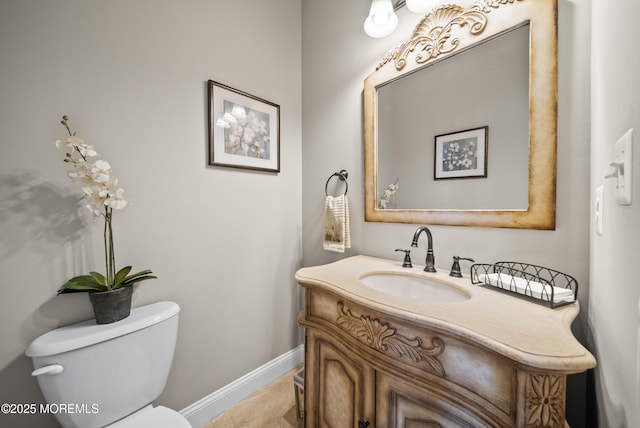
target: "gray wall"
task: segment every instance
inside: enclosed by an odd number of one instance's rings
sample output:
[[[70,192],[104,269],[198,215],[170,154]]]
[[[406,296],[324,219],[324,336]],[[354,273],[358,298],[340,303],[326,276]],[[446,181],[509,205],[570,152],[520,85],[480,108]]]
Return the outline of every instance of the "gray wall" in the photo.
[[[328,263],[350,255],[363,254],[401,260],[402,254],[393,251],[397,248],[408,248],[416,225],[364,222],[363,106],[362,101],[363,82],[390,48],[399,44],[411,34],[421,17],[402,8],[398,12],[400,23],[394,34],[384,39],[371,39],[363,33],[362,24],[368,13],[370,2],[366,0],[343,1],[339,0],[303,0],[303,246],[303,264],[307,266]],[[573,326],[579,338],[585,341],[589,292],[590,150],[589,144],[590,126],[590,39],[591,25],[590,2],[559,0],[559,55],[557,217],[556,230],[550,231],[434,226],[430,228],[433,234],[437,269],[449,270],[453,255],[473,257],[476,261],[491,262],[503,259],[514,259],[550,267],[572,274],[580,283],[581,316]],[[330,174],[343,168],[349,171],[349,192],[352,248],[343,255],[322,250],[322,213],[325,183]],[[579,384],[576,391],[570,393],[572,420],[584,421],[585,391],[583,384]],[[414,261],[424,265],[426,240],[410,253]]]
[[[141,284],[134,293],[134,307],[159,300],[174,300],[182,306],[177,352],[168,384],[158,403],[180,410],[300,344],[296,318],[301,297],[293,276],[301,261],[301,4],[299,0],[187,1],[3,0],[0,4],[0,283],[0,402],[28,403],[42,400],[24,349],[39,335],[55,327],[93,317],[86,294],[56,296],[56,289],[72,275],[102,268],[101,225],[84,225],[76,212],[78,192],[66,176],[62,153],[55,148],[54,141],[66,135],[59,121],[62,114],[69,114],[80,136],[97,147],[112,165],[131,204],[114,215],[117,263],[152,269],[160,279]],[[207,167],[206,82],[209,78],[274,102],[281,107],[281,174]],[[56,426],[52,417],[0,417],[0,425],[13,427]]]
[[[395,195],[396,209],[526,209],[528,205],[529,99],[529,26],[524,26],[445,60],[436,63],[383,87],[378,90],[378,106],[385,109],[378,114],[378,144],[379,156],[384,162],[378,162],[377,195],[381,195],[389,184],[399,179],[400,188]],[[482,178],[434,180],[435,136],[462,131],[483,126],[488,126],[487,176]],[[392,135],[382,137],[380,131],[387,128]],[[451,102],[454,93],[456,100]]]
[[[325,263],[350,255],[363,254],[400,259],[401,255],[393,251],[399,247],[408,247],[416,225],[364,222],[364,206],[362,100],[363,82],[386,52],[409,36],[421,17],[403,8],[399,10],[400,24],[394,34],[385,39],[371,39],[363,33],[362,24],[370,3],[366,0],[343,2],[339,0],[305,1],[303,5],[303,242],[304,266]],[[585,101],[589,91],[589,54],[588,48],[590,17],[581,5],[560,1],[559,64],[560,71],[558,149],[557,226],[556,231],[545,231],[435,226],[431,227],[435,243],[436,265],[443,269],[449,269],[453,255],[474,257],[478,261],[490,262],[507,257],[557,268],[575,275],[580,282],[582,299],[588,297],[588,252],[589,192],[587,184],[589,177],[589,105]],[[325,183],[330,174],[342,168],[349,170],[349,198],[351,211],[352,247],[344,255],[322,251],[322,212]],[[425,242],[411,252],[414,260],[424,262]]]
[[[364,223],[363,197],[362,84],[387,49],[405,39],[420,18],[401,9],[399,30],[384,40],[370,39],[361,29],[370,4],[367,0],[294,0],[195,1],[186,4],[119,0],[110,2],[7,0],[0,3],[0,269],[3,296],[0,300],[0,401],[20,403],[42,400],[23,351],[31,340],[51,328],[92,316],[86,295],[54,296],[59,285],[72,275],[101,265],[100,228],[83,224],[76,213],[77,192],[68,181],[53,141],[63,135],[58,116],[69,113],[83,138],[96,145],[113,165],[132,202],[115,220],[119,261],[153,269],[161,278],[136,289],[134,306],[169,298],[183,307],[175,365],[161,403],[179,410],[297,345],[301,339],[295,321],[300,295],[292,276],[298,266],[325,263],[358,253],[396,258],[395,248],[408,246],[415,225]],[[634,19],[640,11],[636,0],[619,0],[614,9],[605,2],[593,2],[593,52],[591,42],[591,1],[559,0],[559,104],[557,230],[541,231],[433,226],[438,268],[448,269],[453,254],[489,261],[506,257],[534,262],[567,271],[579,279],[582,316],[574,326],[580,338],[587,336],[599,362],[596,379],[601,426],[621,427],[639,425],[640,394],[638,387],[638,286],[634,266],[640,258],[638,200],[640,175],[635,174],[634,206],[618,208],[613,201],[611,181],[604,183],[614,141],[631,126],[640,131],[640,87],[634,71],[640,64],[640,57],[623,43],[640,38]],[[206,167],[206,80],[211,78],[281,104],[282,171],[279,175]],[[348,168],[353,248],[342,255],[321,250],[324,185],[330,173]],[[590,230],[591,190],[605,183],[605,235],[599,238]],[[55,426],[50,418],[0,417],[0,424],[15,426]],[[414,260],[424,260],[423,248],[413,251]]]
[[[614,2],[593,2],[591,134],[592,160],[591,192],[599,186],[604,185],[604,228],[602,237],[591,231],[591,294],[589,314],[599,362],[596,379],[600,427],[640,427],[640,292],[638,270],[640,259],[640,117],[640,81],[637,70],[640,65],[640,53],[635,45],[640,38],[640,29],[636,23],[640,12],[640,3],[635,0],[621,0]],[[618,206],[615,201],[615,181],[602,178],[613,169],[608,164],[613,161],[614,143],[630,128],[634,129],[632,206]]]

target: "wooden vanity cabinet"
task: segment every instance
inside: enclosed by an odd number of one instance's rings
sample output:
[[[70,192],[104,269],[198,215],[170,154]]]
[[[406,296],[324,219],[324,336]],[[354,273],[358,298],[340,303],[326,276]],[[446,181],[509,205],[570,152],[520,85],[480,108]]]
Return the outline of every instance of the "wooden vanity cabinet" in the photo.
[[[537,373],[532,368],[521,365],[495,352],[436,328],[426,328],[391,314],[349,300],[342,296],[319,288],[305,287],[305,307],[299,315],[299,323],[306,328],[305,369],[305,427],[357,428],[480,427],[565,427],[565,373]]]
[[[426,386],[421,386],[414,382],[407,382],[395,376],[378,371],[376,381],[377,385],[376,392],[376,426],[394,428],[425,427],[465,427],[490,426],[471,414],[465,412],[464,407],[452,405],[441,398],[438,389],[433,389]]]
[[[306,427],[358,427],[360,421],[370,421],[375,419],[375,370],[342,344],[308,330],[306,339],[305,386]]]
[[[306,399],[306,427],[387,427],[391,428],[412,427],[461,427],[486,426],[482,422],[440,399],[438,391],[406,381],[394,374],[374,369],[359,358],[349,348],[321,335],[312,332],[307,335],[307,345],[312,354],[308,361],[312,364],[306,368],[307,377],[305,389]]]

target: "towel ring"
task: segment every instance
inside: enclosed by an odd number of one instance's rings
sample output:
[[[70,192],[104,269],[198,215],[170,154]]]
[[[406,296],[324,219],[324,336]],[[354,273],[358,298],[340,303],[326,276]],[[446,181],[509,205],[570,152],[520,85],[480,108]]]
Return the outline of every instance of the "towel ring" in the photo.
[[[344,193],[345,197],[348,191],[348,184],[347,180],[348,176],[348,172],[345,170],[341,170],[340,172],[336,172],[331,175],[328,179],[325,185],[325,195],[328,196],[328,185],[330,181],[332,178],[337,176],[340,180],[344,182],[346,187]]]

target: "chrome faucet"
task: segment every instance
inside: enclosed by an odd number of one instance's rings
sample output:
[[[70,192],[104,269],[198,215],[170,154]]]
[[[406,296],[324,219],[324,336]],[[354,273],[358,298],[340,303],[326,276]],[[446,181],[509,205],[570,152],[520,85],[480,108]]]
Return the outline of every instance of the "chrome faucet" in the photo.
[[[428,246],[426,258],[424,271],[429,272],[436,272],[435,265],[435,258],[433,250],[433,240],[432,235],[429,229],[425,226],[420,226],[414,234],[413,239],[411,245],[413,247],[418,247],[418,240],[422,232],[426,232],[428,240]]]

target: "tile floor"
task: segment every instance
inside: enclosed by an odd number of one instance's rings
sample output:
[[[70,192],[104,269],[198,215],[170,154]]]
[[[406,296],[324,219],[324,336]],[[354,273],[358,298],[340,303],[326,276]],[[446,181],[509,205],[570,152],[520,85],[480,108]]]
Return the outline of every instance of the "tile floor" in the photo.
[[[246,398],[235,406],[219,415],[199,428],[299,428],[297,420],[294,383],[294,375],[303,366],[299,366],[263,389]]]

